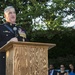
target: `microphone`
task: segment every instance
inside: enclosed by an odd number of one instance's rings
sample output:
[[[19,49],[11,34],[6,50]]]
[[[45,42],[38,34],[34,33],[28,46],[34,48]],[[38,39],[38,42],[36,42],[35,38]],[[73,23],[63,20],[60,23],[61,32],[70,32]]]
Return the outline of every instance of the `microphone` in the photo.
[[[17,34],[17,27],[13,27],[13,29],[15,33],[15,37],[19,36]]]

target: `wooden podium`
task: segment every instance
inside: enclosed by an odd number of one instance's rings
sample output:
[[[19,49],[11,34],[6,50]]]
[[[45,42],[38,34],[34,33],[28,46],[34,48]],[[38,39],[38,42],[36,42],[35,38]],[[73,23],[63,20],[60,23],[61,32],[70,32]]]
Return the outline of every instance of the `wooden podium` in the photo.
[[[29,42],[11,42],[3,46],[0,50],[0,52],[6,52],[6,75],[48,75],[48,49],[54,47],[55,45],[56,44],[43,43]]]

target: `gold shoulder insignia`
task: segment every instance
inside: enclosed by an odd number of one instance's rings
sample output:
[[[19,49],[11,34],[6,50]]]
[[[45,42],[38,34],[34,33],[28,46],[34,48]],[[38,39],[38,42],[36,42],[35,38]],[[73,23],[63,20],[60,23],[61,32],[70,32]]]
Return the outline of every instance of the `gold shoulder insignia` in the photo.
[[[26,34],[20,27],[18,31],[18,32],[21,37],[26,38]]]

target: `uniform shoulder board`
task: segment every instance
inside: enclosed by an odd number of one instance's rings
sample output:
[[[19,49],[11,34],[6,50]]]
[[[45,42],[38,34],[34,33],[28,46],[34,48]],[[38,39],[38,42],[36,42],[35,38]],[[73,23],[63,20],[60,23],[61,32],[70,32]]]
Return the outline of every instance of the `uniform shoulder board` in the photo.
[[[22,28],[22,26],[17,26],[18,28]]]
[[[23,30],[26,30],[21,26],[19,26],[17,27]]]

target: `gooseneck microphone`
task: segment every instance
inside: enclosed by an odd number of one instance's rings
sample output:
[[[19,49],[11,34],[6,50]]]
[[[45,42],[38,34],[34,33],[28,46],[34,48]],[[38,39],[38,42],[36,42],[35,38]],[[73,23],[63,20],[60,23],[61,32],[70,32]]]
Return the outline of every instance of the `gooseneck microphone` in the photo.
[[[17,27],[13,27],[13,30],[15,34],[15,37],[18,37],[17,31]]]

